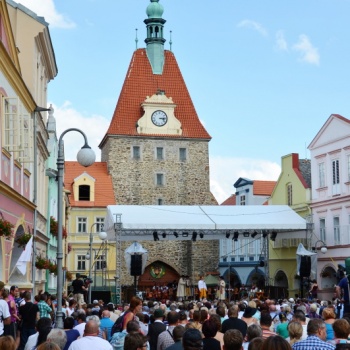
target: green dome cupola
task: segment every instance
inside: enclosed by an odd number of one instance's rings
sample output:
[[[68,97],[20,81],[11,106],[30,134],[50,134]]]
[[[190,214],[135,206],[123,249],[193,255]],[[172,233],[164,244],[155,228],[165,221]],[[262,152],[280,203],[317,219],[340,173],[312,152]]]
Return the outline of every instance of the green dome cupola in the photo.
[[[147,6],[146,13],[149,19],[145,19],[144,22],[147,28],[147,38],[145,39],[147,55],[151,65],[154,74],[162,74],[163,70],[164,62],[164,46],[165,40],[163,36],[163,31],[164,25],[166,21],[162,17],[164,10],[163,6],[159,4],[159,0],[151,0],[151,3]]]

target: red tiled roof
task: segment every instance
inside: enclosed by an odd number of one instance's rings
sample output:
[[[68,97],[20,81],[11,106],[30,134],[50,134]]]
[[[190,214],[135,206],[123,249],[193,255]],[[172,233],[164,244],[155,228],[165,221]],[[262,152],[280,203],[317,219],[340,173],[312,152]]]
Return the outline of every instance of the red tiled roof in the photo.
[[[233,194],[223,202],[222,201],[221,205],[236,205],[236,196],[237,195]]]
[[[263,195],[270,196],[277,182],[275,181],[270,181],[254,180],[253,185],[253,194],[256,195]]]
[[[108,173],[107,166],[107,162],[96,162],[92,165],[88,167],[81,166],[78,162],[74,161],[65,161],[65,172],[64,181],[66,190],[70,191],[69,198],[71,206],[76,207],[107,207],[107,205],[115,205],[116,203],[111,177]],[[73,189],[74,179],[83,174],[86,173],[95,179],[95,201],[79,201],[74,197],[74,193]]]
[[[159,89],[164,90],[167,97],[171,97],[176,106],[174,112],[177,119],[181,122],[183,131],[181,136],[166,135],[165,137],[180,138],[193,138],[210,139],[210,136],[200,122],[184,80],[174,55],[171,51],[164,50],[165,62],[162,75],[153,74],[145,49],[139,49],[134,52],[122,89],[108,131],[100,145],[103,143],[107,135],[121,135],[140,136],[136,129],[136,123],[141,118],[144,113],[141,103],[145,101],[146,97],[154,95]],[[152,135],[160,137],[163,135]]]

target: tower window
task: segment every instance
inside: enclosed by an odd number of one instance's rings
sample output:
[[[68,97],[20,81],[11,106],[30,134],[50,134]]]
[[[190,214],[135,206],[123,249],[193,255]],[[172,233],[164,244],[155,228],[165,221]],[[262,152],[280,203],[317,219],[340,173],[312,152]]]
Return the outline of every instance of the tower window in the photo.
[[[187,160],[187,149],[185,148],[180,148],[179,151],[179,159],[182,163],[183,162]]]
[[[293,190],[292,185],[290,182],[287,186],[287,202],[288,206],[292,206],[293,204]]]
[[[90,201],[90,186],[88,185],[80,185],[79,188],[79,201]]]
[[[245,195],[241,195],[240,198],[240,205],[246,205],[246,196]]]
[[[133,146],[133,153],[132,155],[134,159],[140,159],[140,146]]]
[[[157,173],[156,176],[156,185],[159,186],[163,186],[164,184],[164,174],[160,173]]]
[[[163,205],[163,199],[159,198],[157,200],[157,205]]]
[[[163,160],[164,158],[164,151],[163,147],[157,147],[156,150],[156,156],[157,160]]]

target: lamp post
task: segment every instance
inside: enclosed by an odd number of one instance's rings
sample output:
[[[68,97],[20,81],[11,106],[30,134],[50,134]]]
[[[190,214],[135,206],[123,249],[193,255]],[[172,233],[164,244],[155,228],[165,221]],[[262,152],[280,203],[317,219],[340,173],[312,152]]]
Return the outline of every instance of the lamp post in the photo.
[[[57,168],[58,194],[57,199],[58,197],[58,225],[57,248],[57,301],[58,299],[56,317],[56,327],[63,329],[63,318],[62,305],[63,281],[63,272],[62,267],[63,254],[62,243],[63,239],[62,235],[63,221],[63,187],[64,165],[64,149],[63,136],[70,131],[78,131],[84,138],[84,146],[79,151],[77,155],[77,160],[79,164],[85,167],[92,165],[95,161],[95,153],[88,144],[86,134],[79,129],[75,128],[69,128],[62,133],[59,139],[58,147]]]
[[[93,227],[101,223],[97,223],[92,224],[90,231],[89,250],[89,258],[90,262],[89,269],[89,278],[91,278],[92,272],[92,263],[93,265],[92,258],[92,249],[93,237],[93,233],[92,231]],[[107,237],[107,233],[103,231],[99,231],[99,237],[103,242]],[[88,302],[91,303],[91,293],[92,291],[91,284],[89,285],[88,296]]]
[[[317,244],[320,243],[321,243],[321,247],[320,250],[322,254],[325,254],[326,253],[328,249],[324,241],[320,240],[317,240],[315,243],[314,248],[313,246],[313,251],[316,252],[317,248]]]

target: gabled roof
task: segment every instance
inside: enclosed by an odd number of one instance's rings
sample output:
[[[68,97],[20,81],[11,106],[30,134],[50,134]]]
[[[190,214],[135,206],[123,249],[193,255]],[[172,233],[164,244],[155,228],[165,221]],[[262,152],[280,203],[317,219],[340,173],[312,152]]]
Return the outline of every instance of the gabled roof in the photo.
[[[78,162],[74,161],[65,161],[65,173],[64,180],[65,190],[70,191],[69,199],[72,207],[105,207],[116,204],[112,182],[111,176],[108,173],[107,166],[107,162],[96,162],[89,167],[85,167],[81,166]],[[95,201],[78,201],[74,196],[74,189],[73,191],[74,179],[85,173],[86,173],[95,179]]]
[[[268,181],[254,180],[253,185],[253,193],[254,195],[269,196],[271,195],[274,188],[276,184],[276,181]]]
[[[134,52],[117,104],[116,108],[109,127],[107,133],[99,146],[101,147],[105,141],[107,136],[112,135],[146,136],[137,132],[136,127],[137,121],[141,118],[144,113],[141,104],[145,100],[147,96],[152,96],[159,90],[164,90],[167,97],[171,97],[175,105],[176,103],[175,115],[182,125],[182,136],[170,135],[146,135],[156,137],[189,138],[209,139],[211,138],[201,123],[199,119],[182,75],[174,55],[171,51],[164,50],[165,62],[162,75],[153,74],[145,49],[139,49]]]
[[[221,205],[236,205],[236,196],[237,195],[233,194],[223,202],[222,201]]]
[[[311,188],[311,160],[309,159],[300,159],[299,162],[299,170],[307,186],[306,188]]]
[[[347,127],[349,127],[350,125],[350,120],[338,114],[331,114],[309,145],[308,149],[312,150],[319,143],[326,130],[328,130],[328,136],[333,140],[334,140],[340,137],[347,136],[348,136],[348,131]],[[331,130],[330,127],[331,126],[333,121],[337,121],[344,125],[344,128],[339,128],[339,126],[333,125],[333,129],[337,129],[335,130]],[[324,140],[322,141],[326,142],[329,140]]]

